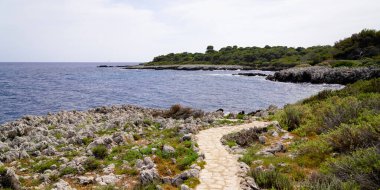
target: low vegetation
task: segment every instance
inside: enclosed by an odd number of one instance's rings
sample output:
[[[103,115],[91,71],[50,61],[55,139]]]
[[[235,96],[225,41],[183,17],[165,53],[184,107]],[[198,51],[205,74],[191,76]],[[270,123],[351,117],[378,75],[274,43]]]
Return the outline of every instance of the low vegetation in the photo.
[[[250,146],[240,160],[251,166],[252,170],[250,174],[261,188],[290,189],[360,189],[376,190],[380,188],[380,78],[366,81],[359,81],[353,84],[347,85],[344,89],[335,91],[323,91],[316,95],[295,104],[287,105],[273,116],[271,118],[278,121],[282,127],[290,131],[294,139],[282,141],[287,144],[287,152],[283,153],[279,152],[272,156],[268,156],[257,154],[265,145],[255,143]],[[268,141],[279,141],[278,137],[266,135]]]

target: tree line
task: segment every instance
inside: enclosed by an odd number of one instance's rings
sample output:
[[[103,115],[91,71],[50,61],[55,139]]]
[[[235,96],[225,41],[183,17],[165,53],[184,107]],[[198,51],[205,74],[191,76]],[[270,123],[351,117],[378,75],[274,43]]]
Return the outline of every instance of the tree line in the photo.
[[[205,53],[191,53],[187,52],[179,53],[170,53],[166,55],[161,55],[156,57],[146,65],[188,64],[211,64],[230,65],[234,64],[239,65],[255,66],[266,65],[271,65],[294,66],[302,64],[307,64],[314,65],[324,63],[334,64],[337,66],[351,66],[367,64],[380,64],[380,31],[365,29],[360,32],[342,40],[338,41],[332,46],[328,45],[320,46],[314,46],[306,48],[302,47],[273,46],[257,47],[246,47],[230,46],[224,47],[219,50],[215,50],[211,45],[207,47]]]

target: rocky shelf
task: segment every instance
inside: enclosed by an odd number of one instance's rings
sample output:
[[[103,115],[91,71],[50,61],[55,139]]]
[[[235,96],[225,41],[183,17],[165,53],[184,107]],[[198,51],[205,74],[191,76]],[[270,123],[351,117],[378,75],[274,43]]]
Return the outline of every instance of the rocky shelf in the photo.
[[[216,70],[252,70],[255,68],[245,66],[233,65],[171,65],[153,66],[138,65],[136,66],[127,66],[122,68],[127,69],[143,69],[162,70],[185,70],[189,71],[200,70],[211,70],[209,71]]]
[[[316,84],[324,83],[333,84],[346,84],[353,83],[359,80],[366,80],[374,78],[380,77],[380,67],[359,67],[355,68],[341,67],[335,68],[319,66],[314,66],[312,67],[308,67],[292,68],[275,72],[274,75],[269,75],[266,79],[274,81],[287,82],[296,82],[294,83],[308,82]]]
[[[234,74],[232,75],[243,76],[269,76],[267,74],[261,73],[236,73],[238,74]]]

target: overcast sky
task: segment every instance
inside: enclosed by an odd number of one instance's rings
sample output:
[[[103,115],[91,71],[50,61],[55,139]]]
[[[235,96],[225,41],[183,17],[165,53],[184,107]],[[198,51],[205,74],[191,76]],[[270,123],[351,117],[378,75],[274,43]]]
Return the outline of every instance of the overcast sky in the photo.
[[[140,61],[148,61],[157,55],[173,52],[204,52],[207,45],[214,45],[216,49],[229,45],[248,46],[279,45],[294,46],[308,46],[332,44],[338,40],[356,33],[365,28],[380,29],[380,0],[374,0],[0,0],[0,61]]]

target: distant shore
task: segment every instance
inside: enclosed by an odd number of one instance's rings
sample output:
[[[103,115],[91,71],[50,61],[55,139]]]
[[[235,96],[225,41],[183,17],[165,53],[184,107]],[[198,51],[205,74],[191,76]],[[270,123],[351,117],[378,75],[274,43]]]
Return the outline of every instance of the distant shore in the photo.
[[[285,69],[287,68],[282,67],[266,66],[262,66],[258,67],[239,65],[207,65],[197,64],[194,64],[190,65],[145,65],[125,66],[117,66],[99,65],[98,67],[102,68],[113,67],[117,67],[125,69],[140,69],[161,70],[185,70],[187,71],[204,70],[210,71],[215,70],[254,70],[273,71],[277,71]]]

